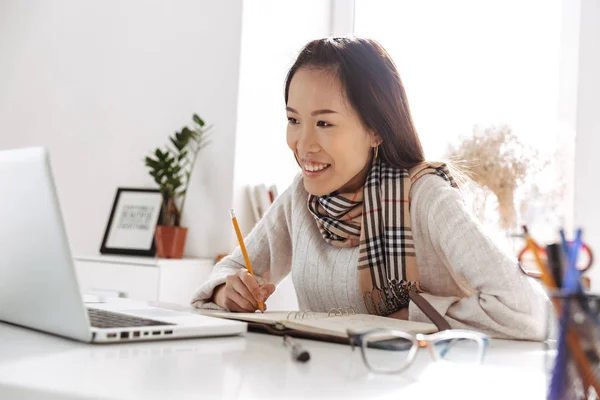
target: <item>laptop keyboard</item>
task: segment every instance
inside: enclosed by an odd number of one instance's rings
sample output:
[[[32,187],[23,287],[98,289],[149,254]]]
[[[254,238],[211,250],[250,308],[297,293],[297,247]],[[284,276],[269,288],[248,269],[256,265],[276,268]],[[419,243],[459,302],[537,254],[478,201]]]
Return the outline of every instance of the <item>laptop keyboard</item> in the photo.
[[[103,310],[89,308],[87,309],[90,322],[92,327],[99,328],[123,328],[165,325],[176,325],[170,323],[132,316]]]

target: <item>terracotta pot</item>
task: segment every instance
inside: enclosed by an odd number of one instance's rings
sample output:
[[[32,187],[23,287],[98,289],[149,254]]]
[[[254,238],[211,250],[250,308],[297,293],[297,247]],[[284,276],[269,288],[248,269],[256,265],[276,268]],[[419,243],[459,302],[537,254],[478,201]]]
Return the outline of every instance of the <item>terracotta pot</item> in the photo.
[[[165,226],[159,225],[156,229],[155,239],[156,245],[157,257],[162,258],[172,258],[179,259],[183,257],[183,256],[188,228],[184,227]]]

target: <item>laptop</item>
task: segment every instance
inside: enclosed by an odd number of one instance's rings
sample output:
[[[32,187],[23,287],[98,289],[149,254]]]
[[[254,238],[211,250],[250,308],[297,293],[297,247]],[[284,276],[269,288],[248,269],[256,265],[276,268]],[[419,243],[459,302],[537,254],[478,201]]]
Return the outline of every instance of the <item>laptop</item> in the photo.
[[[0,186],[2,193],[0,204],[0,320],[17,325],[89,343],[108,343],[132,341],[234,335],[244,334],[247,330],[247,323],[199,315],[191,311],[184,312],[152,307],[140,302],[141,306],[133,309],[113,309],[100,303],[86,305],[80,291],[51,170],[49,152],[42,147],[0,151]]]

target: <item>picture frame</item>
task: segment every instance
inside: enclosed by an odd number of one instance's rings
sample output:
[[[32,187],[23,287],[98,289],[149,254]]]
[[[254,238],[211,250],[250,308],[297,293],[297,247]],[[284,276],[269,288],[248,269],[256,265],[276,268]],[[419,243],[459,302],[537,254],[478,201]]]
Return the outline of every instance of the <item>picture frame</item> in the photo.
[[[156,227],[163,216],[163,196],[159,189],[131,188],[119,187],[114,199],[100,249],[101,254],[144,256],[154,257],[156,253],[155,235]]]

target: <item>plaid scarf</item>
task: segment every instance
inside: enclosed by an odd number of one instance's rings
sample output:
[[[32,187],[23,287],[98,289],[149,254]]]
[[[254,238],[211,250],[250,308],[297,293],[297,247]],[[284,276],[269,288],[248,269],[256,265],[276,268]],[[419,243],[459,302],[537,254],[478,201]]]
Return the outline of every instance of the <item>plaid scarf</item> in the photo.
[[[308,207],[316,221],[322,235],[326,242],[337,247],[351,247],[360,246],[358,265],[359,273],[359,283],[365,305],[369,313],[386,316],[409,305],[409,290],[421,292],[426,290],[420,286],[409,211],[409,197],[411,185],[422,176],[428,174],[436,174],[450,183],[453,187],[457,186],[446,165],[438,162],[423,162],[408,170],[389,166],[379,159],[375,159],[364,186],[355,193],[334,193],[320,197],[311,195],[308,199]]]

